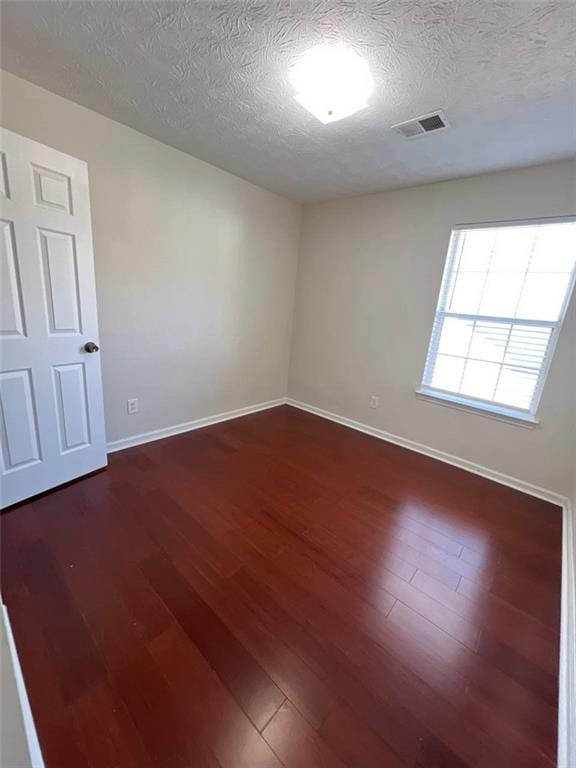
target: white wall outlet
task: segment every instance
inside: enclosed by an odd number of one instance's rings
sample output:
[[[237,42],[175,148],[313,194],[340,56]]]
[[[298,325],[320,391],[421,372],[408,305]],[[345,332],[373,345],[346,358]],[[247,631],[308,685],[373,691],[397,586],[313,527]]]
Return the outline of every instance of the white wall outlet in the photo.
[[[139,409],[139,405],[138,400],[137,398],[127,399],[127,412],[131,415],[137,413]]]
[[[379,396],[373,395],[370,398],[369,402],[370,408],[375,409],[379,408],[379,400],[380,400]]]

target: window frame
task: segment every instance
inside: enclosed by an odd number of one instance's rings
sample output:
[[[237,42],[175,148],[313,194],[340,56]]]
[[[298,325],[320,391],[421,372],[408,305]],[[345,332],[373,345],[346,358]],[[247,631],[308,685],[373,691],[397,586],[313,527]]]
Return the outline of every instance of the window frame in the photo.
[[[537,413],[560,333],[576,284],[576,263],[573,269],[568,288],[557,321],[525,319],[445,311],[454,265],[459,251],[459,240],[461,232],[476,229],[488,229],[510,227],[533,226],[543,224],[566,223],[576,222],[576,215],[562,216],[500,221],[480,222],[454,225],[451,230],[448,248],[428,345],[425,363],[420,386],[416,392],[417,396],[445,405],[497,419],[520,423],[524,426],[534,426],[538,424]],[[551,336],[538,378],[530,409],[525,409],[505,405],[489,400],[462,395],[446,390],[434,388],[429,383],[438,351],[438,344],[442,331],[443,321],[446,317],[491,322],[533,326],[551,329]]]

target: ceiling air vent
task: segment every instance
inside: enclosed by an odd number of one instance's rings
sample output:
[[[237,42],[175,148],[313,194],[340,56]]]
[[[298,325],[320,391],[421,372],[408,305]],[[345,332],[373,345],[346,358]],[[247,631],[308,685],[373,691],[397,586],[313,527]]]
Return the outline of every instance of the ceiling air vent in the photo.
[[[436,112],[424,115],[414,119],[392,126],[392,128],[402,135],[405,138],[412,139],[425,134],[443,129],[449,126],[448,120],[442,111],[438,110]]]

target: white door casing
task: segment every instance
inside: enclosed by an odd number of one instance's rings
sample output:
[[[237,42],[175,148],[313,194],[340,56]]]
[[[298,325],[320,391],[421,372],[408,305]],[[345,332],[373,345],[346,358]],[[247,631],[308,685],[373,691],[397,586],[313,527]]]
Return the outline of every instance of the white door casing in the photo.
[[[5,507],[105,466],[106,456],[100,359],[99,352],[89,353],[83,348],[88,341],[99,344],[87,166],[81,161],[0,127],[0,463],[0,505]]]

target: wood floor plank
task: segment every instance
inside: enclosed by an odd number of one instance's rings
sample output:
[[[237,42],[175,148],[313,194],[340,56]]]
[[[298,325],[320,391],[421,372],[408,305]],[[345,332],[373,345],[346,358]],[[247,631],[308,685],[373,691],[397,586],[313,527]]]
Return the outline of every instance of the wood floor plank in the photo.
[[[554,754],[556,735],[556,708],[535,694],[522,682],[495,667],[478,655],[466,652],[461,645],[411,609],[398,602],[391,611],[390,618],[405,638],[405,643],[413,643],[413,652],[417,654],[417,648],[424,644],[427,650],[443,661],[473,686],[478,688],[502,718],[510,720],[510,726],[538,732],[543,751],[550,755]]]
[[[325,743],[329,744],[333,752],[347,765],[362,768],[403,768],[406,764],[377,734],[351,707],[344,703],[340,703],[329,714],[320,727],[319,732]]]
[[[520,578],[515,574],[502,572],[497,574],[490,589],[491,594],[537,620],[556,632],[560,622],[560,601],[557,589],[547,584],[543,584],[530,578]]]
[[[141,567],[144,573],[191,640],[196,645],[248,715],[258,730],[262,729],[275,713],[286,697],[246,649],[236,638],[214,612],[198,595],[192,587],[178,572],[166,556],[157,556],[144,562]]]
[[[138,649],[133,651],[122,667],[117,669],[114,680],[139,730],[140,734],[153,761],[159,766],[167,763],[176,768],[185,768],[191,764],[200,768],[218,768],[218,764],[213,754],[197,741],[189,726],[188,715],[184,710],[179,709],[177,700],[170,690],[146,649]]]
[[[459,641],[474,651],[477,647],[481,629],[471,620],[467,620],[444,603],[440,603],[421,590],[412,583],[408,584],[392,574],[383,571],[377,579],[376,583],[370,582],[368,588],[373,595],[375,591],[384,590]]]
[[[304,586],[320,603],[329,605],[341,616],[343,621],[357,623],[377,635],[383,620],[382,615],[386,616],[396,600],[390,593],[381,592],[377,611],[346,588],[342,581],[336,578],[317,565],[314,559],[305,552],[301,552],[292,547],[287,547],[275,561],[279,568],[291,574],[291,578]]]
[[[186,634],[180,626],[175,625],[149,643],[149,650],[163,674],[181,711],[186,713],[187,726],[197,742],[213,752],[221,768],[279,768],[280,763],[255,727],[196,646],[190,643]]]
[[[252,610],[241,600],[240,595],[231,589],[231,594],[215,608],[220,616],[242,641],[285,695],[297,708],[313,727],[319,727],[332,709],[336,696],[322,677],[318,675],[295,653],[284,643],[282,638],[268,630],[258,619]]]
[[[412,582],[418,588],[438,602],[455,612],[465,620],[472,620],[489,633],[511,647],[544,669],[550,671],[551,663],[556,664],[558,657],[558,641],[555,632],[510,604],[493,596],[488,592],[480,589],[475,599],[467,598],[459,592],[455,594],[433,579],[417,573]]]
[[[351,495],[342,502],[354,510],[355,515],[380,531],[389,532],[393,538],[403,542],[424,553],[439,551],[452,556],[459,557],[463,549],[462,544],[442,533],[402,515],[392,509],[380,506],[373,506],[358,499],[356,495]]]
[[[408,543],[385,535],[377,535],[371,526],[367,525],[364,521],[354,518],[347,507],[343,507],[330,519],[321,522],[321,528],[327,528],[335,536],[343,538],[354,546],[357,555],[378,562],[386,563],[389,557],[397,558],[433,577],[455,590],[460,582],[462,575],[458,569],[464,569],[471,579],[479,579],[479,570],[474,566],[469,566],[465,563],[460,567],[453,568],[450,563],[446,563],[442,552],[431,548],[426,552],[415,548]],[[482,583],[487,577],[480,574]]]
[[[364,686],[347,656],[331,644],[323,634],[318,635],[306,620],[306,616],[293,609],[292,600],[278,600],[270,585],[255,579],[248,573],[241,571],[234,578],[241,586],[244,594],[260,617],[271,629],[282,636],[318,674],[323,675],[337,694],[345,699],[357,715],[374,729],[391,749],[409,765],[414,761],[418,748],[418,740],[424,728],[413,719],[411,715],[387,695],[387,688],[383,689],[383,700],[379,699],[372,691]]]
[[[489,734],[494,747],[478,761],[479,768],[532,768],[557,768],[554,758],[546,755],[541,751],[539,746],[540,742],[538,734],[528,727],[512,727],[509,721],[503,718],[500,713],[483,697],[481,692],[476,689],[470,689],[467,694],[464,710],[466,718],[484,728]]]
[[[25,582],[31,594],[51,651],[51,655],[61,687],[63,699],[66,704],[70,703],[92,686],[105,678],[105,670],[99,658],[94,642],[81,614],[71,598],[65,583],[49,550],[43,542],[39,541],[23,547],[20,553]]]
[[[380,702],[402,718],[401,724],[389,711],[387,716],[388,724],[394,723],[394,733],[386,732],[386,739],[405,760],[405,745],[398,741],[403,729],[412,727],[411,723],[418,719],[429,724],[432,717],[432,727],[440,732],[436,735],[449,744],[453,750],[469,759],[486,748],[486,736],[477,729],[466,729],[459,721],[456,708],[461,703],[468,681],[461,675],[452,673],[449,664],[438,664],[438,659],[419,644],[409,645],[405,632],[397,632],[393,626],[382,626],[377,646],[371,641],[372,633],[360,624],[361,633],[354,633],[307,597],[303,585],[292,589],[272,568],[268,568],[258,580],[272,590],[275,598],[286,602],[286,609],[296,614],[301,622],[313,627],[313,631],[325,649],[333,645],[333,651],[353,664],[349,673],[360,680],[363,687],[373,692]],[[453,705],[437,711],[428,693],[430,687]],[[373,709],[369,715],[378,717],[379,713]],[[246,583],[241,571],[237,577]],[[378,728],[382,729],[383,725],[380,720]]]
[[[241,563],[222,541],[216,541],[195,519],[192,515],[186,513],[165,491],[154,491],[148,495],[148,502],[154,509],[161,510],[164,516],[170,518],[173,524],[186,539],[191,553],[198,552],[200,556],[206,559],[215,570],[225,576],[229,576],[240,568]]]
[[[558,703],[558,683],[557,676],[548,672],[527,659],[509,646],[483,632],[478,645],[478,654],[492,665],[535,693],[541,699],[555,708]]]
[[[77,740],[91,765],[98,766],[108,765],[117,768],[150,768],[153,764],[123,700],[109,684],[105,682],[93,687],[73,703],[70,714],[73,728]]]
[[[416,566],[386,551],[380,551],[373,557],[360,556],[352,543],[345,538],[337,535],[327,527],[315,527],[307,530],[304,534],[304,538],[314,546],[324,552],[342,567],[347,568],[352,572],[358,569],[352,564],[360,562],[365,570],[373,570],[379,572],[382,568],[391,572],[409,583],[417,570]]]
[[[270,631],[246,601],[235,583],[224,580],[215,573],[208,570],[205,563],[199,569],[189,557],[185,544],[170,538],[172,560],[189,583],[247,649],[281,690],[297,707],[316,728],[323,720],[333,704],[334,696],[322,678],[288,647],[280,636]],[[155,520],[157,526],[159,520],[158,516]]]
[[[466,511],[450,516],[450,510],[442,509],[430,509],[429,505],[403,505],[401,518],[399,524],[414,531],[434,542],[443,541],[455,541],[463,549],[475,552],[479,549],[481,554],[490,542],[490,534],[469,520],[466,515]],[[368,486],[364,486],[359,490],[358,497],[375,508],[380,513],[385,512],[393,517],[398,517],[397,501],[391,498],[382,492]]]
[[[562,514],[558,508],[483,478],[285,406],[112,454],[108,470],[13,509],[0,517],[3,588],[48,768],[277,768],[295,766],[374,768],[554,768],[556,739]]]
[[[263,732],[264,737],[287,768],[345,768],[345,766],[324,741],[320,735],[310,727],[294,707],[289,702],[285,702],[267,725]]]

